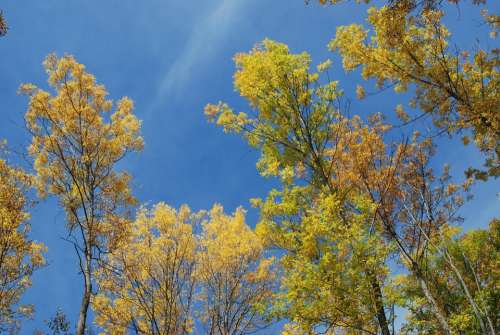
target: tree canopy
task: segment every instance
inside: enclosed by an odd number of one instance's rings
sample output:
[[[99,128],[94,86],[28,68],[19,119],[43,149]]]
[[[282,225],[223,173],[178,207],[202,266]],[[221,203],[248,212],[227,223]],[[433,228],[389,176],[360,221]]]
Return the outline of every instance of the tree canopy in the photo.
[[[83,293],[71,295],[71,304],[80,305],[76,324],[60,309],[45,323],[52,335],[128,334],[147,335],[230,335],[271,334],[296,335],[496,334],[500,330],[499,305],[500,220],[474,212],[472,229],[463,229],[463,206],[474,197],[476,184],[495,185],[500,174],[500,49],[496,47],[500,18],[491,1],[473,0],[468,9],[475,9],[486,36],[476,36],[476,45],[461,46],[449,24],[449,8],[464,5],[462,0],[397,0],[378,3],[356,0],[349,5],[356,10],[367,7],[365,22],[337,26],[325,50],[333,57],[318,63],[308,51],[296,50],[284,43],[266,38],[234,56],[233,89],[244,103],[230,97],[205,105],[204,118],[227,133],[239,135],[259,156],[255,168],[270,186],[259,197],[250,199],[250,216],[244,207],[226,207],[211,198],[207,209],[194,209],[163,189],[157,195],[141,194],[140,172],[123,163],[127,156],[144,150],[141,115],[150,122],[151,115],[135,110],[133,99],[124,96],[113,103],[105,87],[72,55],[49,54],[43,63],[48,79],[48,90],[32,84],[22,84],[18,92],[28,97],[24,120],[30,143],[25,150],[9,152],[5,142],[0,142],[0,334],[20,334],[25,321],[36,316],[33,305],[24,299],[36,272],[46,265],[47,248],[30,229],[36,206],[52,195],[64,216],[66,249],[75,252]],[[470,143],[480,159],[455,175],[451,165],[441,163],[442,137],[450,137],[459,156]],[[319,0],[305,3],[333,13],[348,0]],[[371,103],[372,95],[392,90],[386,111]],[[0,36],[7,34],[7,24],[0,10]],[[163,92],[171,74],[180,69],[176,62],[159,90]],[[142,78],[131,78],[137,87],[150,87]],[[335,63],[347,77],[341,84]],[[353,104],[349,97],[355,96],[367,104]],[[230,177],[223,179],[224,187],[233,187]],[[204,166],[192,158],[200,175]],[[168,173],[161,174],[154,180],[169,180]],[[173,198],[174,206],[156,198]],[[150,152],[147,164],[158,164]],[[200,43],[187,42],[201,52]],[[223,6],[212,19],[229,9]],[[182,143],[175,142],[176,149],[183,150]]]

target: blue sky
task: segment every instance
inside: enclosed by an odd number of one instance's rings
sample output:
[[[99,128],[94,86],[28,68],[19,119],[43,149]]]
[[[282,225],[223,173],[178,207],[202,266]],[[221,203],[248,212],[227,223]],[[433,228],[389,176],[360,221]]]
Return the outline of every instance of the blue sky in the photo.
[[[7,36],[0,40],[0,105],[1,111],[0,138],[6,138],[12,148],[22,152],[30,140],[22,125],[28,99],[15,93],[22,82],[31,82],[46,89],[46,76],[41,64],[45,56],[51,52],[73,54],[107,89],[114,100],[126,95],[135,101],[137,115],[143,122],[144,152],[130,156],[119,166],[132,172],[135,195],[143,204],[164,201],[175,207],[187,202],[194,210],[209,208],[215,202],[222,203],[228,212],[240,205],[248,207],[248,198],[263,196],[273,185],[273,181],[261,178],[254,169],[258,154],[236,136],[226,135],[205,120],[202,111],[206,103],[224,100],[239,110],[244,110],[247,104],[233,91],[232,76],[234,69],[232,58],[235,53],[249,50],[256,43],[266,37],[287,43],[294,52],[309,51],[316,64],[332,56],[334,61],[332,76],[339,80],[349,96],[354,98],[353,89],[359,78],[358,74],[345,74],[337,57],[328,52],[326,45],[333,36],[337,25],[363,21],[366,6],[349,4],[326,8],[306,4],[301,0],[200,0],[97,1],[55,0],[33,1],[3,0],[0,4],[11,28]],[[54,199],[47,199],[32,211],[32,237],[48,245],[48,266],[37,272],[24,300],[37,306],[35,320],[26,324],[23,334],[29,334],[33,328],[38,327],[60,307],[75,321],[82,289],[75,256],[69,245],[60,238],[64,235],[64,216]],[[476,187],[476,198],[464,207],[465,227],[485,227],[491,217],[500,215],[499,200],[495,193],[499,190],[499,182],[493,181]],[[470,48],[477,33],[485,33],[485,27],[479,25],[478,8],[462,6],[459,12],[452,8],[448,20],[457,36],[456,43]],[[481,163],[481,158],[475,150],[462,148],[456,141],[442,138],[436,165],[449,162],[458,178],[466,166]],[[360,102],[353,101],[352,111],[392,113],[396,104],[401,102],[401,97],[388,92]],[[249,224],[254,225],[257,219],[256,212],[249,211]],[[485,39],[483,34],[482,45],[493,45],[499,41]],[[491,0],[490,9],[498,12],[500,4]]]

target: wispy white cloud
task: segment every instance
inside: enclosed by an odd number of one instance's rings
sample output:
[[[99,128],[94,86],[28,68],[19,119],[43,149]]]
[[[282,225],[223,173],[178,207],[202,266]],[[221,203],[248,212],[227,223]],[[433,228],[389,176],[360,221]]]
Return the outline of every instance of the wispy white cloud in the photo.
[[[217,50],[220,43],[224,41],[224,37],[231,28],[233,24],[237,22],[236,18],[248,0],[221,0],[218,6],[214,7],[212,11],[203,19],[194,26],[188,39],[179,55],[173,64],[170,65],[163,78],[160,85],[155,98],[149,110],[153,110],[166,99],[175,95],[182,90],[191,77],[193,70],[203,62],[213,57]]]

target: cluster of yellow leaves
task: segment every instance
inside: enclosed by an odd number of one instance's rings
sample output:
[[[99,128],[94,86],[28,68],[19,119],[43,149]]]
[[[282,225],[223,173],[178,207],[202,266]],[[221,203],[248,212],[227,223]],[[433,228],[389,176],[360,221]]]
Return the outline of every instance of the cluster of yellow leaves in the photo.
[[[115,111],[109,116],[113,103],[106,99],[107,93],[104,86],[96,84],[95,77],[85,71],[85,67],[69,55],[58,58],[52,54],[46,58],[44,65],[49,76],[48,83],[56,91],[54,95],[31,84],[22,84],[20,91],[30,96],[29,107],[25,117],[27,126],[33,136],[28,152],[35,158],[34,166],[37,176],[37,184],[39,193],[43,198],[48,192],[59,197],[61,203],[67,214],[70,231],[80,224],[90,235],[91,244],[95,244],[99,236],[119,234],[115,229],[118,218],[114,215],[116,208],[122,204],[133,204],[134,200],[129,189],[130,176],[125,173],[118,173],[113,170],[114,165],[128,152],[142,150],[143,140],[139,135],[140,122],[133,114],[133,102],[125,97],[117,103]]]
[[[246,224],[244,210],[238,209],[233,216],[224,214],[221,205],[215,205],[210,212],[193,212],[186,206],[182,206],[178,211],[160,202],[151,211],[144,208],[140,210],[127,238],[106,258],[105,263],[96,273],[100,293],[93,299],[93,307],[96,313],[96,323],[107,334],[125,334],[136,332],[143,334],[190,334],[193,330],[195,321],[198,317],[205,325],[207,334],[249,334],[266,323],[258,317],[268,301],[275,278],[272,266],[272,259],[264,259],[262,242]]]
[[[221,205],[215,205],[210,212],[210,220],[204,223],[203,228],[202,248],[204,250],[201,256],[203,263],[206,263],[206,274],[208,277],[210,272],[221,272],[226,269],[235,268],[242,266],[247,266],[253,262],[257,261],[262,253],[263,249],[259,239],[245,223],[245,214],[243,209],[238,208],[234,216],[229,216],[224,213]],[[235,239],[236,235],[240,238]]]
[[[382,283],[389,272],[385,262],[390,250],[381,240],[381,236],[374,230],[371,219],[374,208],[370,202],[358,197],[356,202],[361,214],[342,215],[342,202],[337,196],[326,194],[315,196],[311,193],[311,188],[296,187],[282,192],[273,191],[265,201],[260,203],[261,220],[257,228],[258,232],[270,246],[286,251],[281,260],[285,275],[281,281],[282,291],[277,297],[277,312],[293,320],[307,334],[317,329],[341,329],[349,334],[354,334],[360,330],[374,332],[378,329],[374,307],[371,302],[373,293],[373,275]]]
[[[200,241],[200,263],[198,273],[202,285],[201,298],[205,305],[200,315],[205,325],[206,333],[212,335],[233,334],[237,335],[252,334],[270,323],[262,316],[269,306],[276,278],[273,266],[273,258],[264,258],[264,249],[261,240],[252,229],[245,224],[245,211],[239,207],[232,216],[224,214],[222,206],[216,204],[209,213],[209,219],[203,223],[203,231]]]
[[[21,317],[29,317],[32,312],[32,306],[26,305],[19,305],[20,299],[25,290],[31,286],[31,276],[34,270],[44,265],[45,261],[42,255],[45,250],[43,245],[29,239],[30,226],[28,222],[30,216],[26,211],[28,203],[26,196],[27,189],[33,184],[33,179],[22,170],[9,166],[5,160],[0,158],[0,332],[7,332],[11,327],[15,328],[17,320]]]
[[[294,54],[290,53],[286,45],[269,40],[265,40],[249,53],[239,54],[234,58],[238,69],[235,75],[235,87],[243,97],[247,98],[251,105],[259,114],[252,117],[244,113],[235,113],[224,102],[217,105],[207,105],[205,112],[209,119],[215,122],[226,131],[243,132],[250,145],[262,148],[262,155],[257,167],[264,176],[280,176],[285,180],[292,174],[309,171],[304,167],[322,168],[322,153],[314,153],[309,146],[325,151],[331,125],[341,116],[334,103],[343,95],[336,82],[330,82],[324,85],[318,85],[319,73],[309,73],[310,59],[308,53]]]
[[[86,318],[92,292],[92,280],[93,266],[102,253],[111,250],[125,237],[127,220],[127,208],[136,203],[129,186],[131,177],[126,173],[116,171],[115,166],[128,152],[141,150],[143,146],[143,138],[139,135],[141,123],[133,113],[133,102],[128,98],[122,98],[116,105],[116,110],[111,113],[113,102],[107,98],[107,93],[103,85],[97,84],[94,76],[86,71],[84,66],[68,55],[58,58],[53,53],[45,59],[44,65],[49,78],[48,82],[55,94],[37,88],[34,84],[23,84],[19,90],[30,97],[29,106],[25,116],[26,126],[33,136],[28,152],[34,159],[34,166],[38,191],[42,198],[49,194],[57,196],[61,205],[66,213],[69,235],[80,260],[79,266],[84,277],[84,293],[77,328],[76,335],[84,335]]]
[[[193,233],[193,227],[199,215],[192,213],[188,207],[184,206],[178,211],[160,202],[151,210],[141,209],[131,227],[130,234],[106,260],[106,264],[95,274],[101,291],[93,300],[93,307],[96,313],[95,323],[104,329],[106,334],[126,334],[130,331],[135,331],[141,334],[190,334],[193,326],[191,311],[195,281],[195,264],[197,260],[197,239]]]
[[[413,107],[418,106],[422,112],[431,114],[437,126],[451,134],[465,129],[471,131],[476,146],[487,155],[486,165],[489,174],[495,176],[499,174],[498,137],[500,130],[500,96],[497,88],[500,80],[499,69],[500,64],[498,49],[488,52],[479,48],[471,57],[466,51],[456,55],[448,48],[450,33],[442,23],[443,12],[438,10],[425,10],[418,16],[408,15],[407,11],[397,7],[370,8],[368,12],[368,24],[372,29],[372,33],[361,25],[357,24],[338,27],[336,35],[329,45],[330,49],[339,52],[342,57],[344,69],[351,71],[360,67],[364,79],[375,79],[379,88],[388,83],[394,84],[395,92],[406,92],[411,84],[415,89],[414,99],[409,103]],[[490,15],[487,20],[495,22],[495,17]],[[463,143],[469,143],[467,137]]]
[[[491,28],[490,35],[491,38],[495,38],[498,36],[498,32],[500,29],[500,15],[496,14],[491,14],[485,9],[481,11],[481,15],[482,15],[485,21],[490,27]]]

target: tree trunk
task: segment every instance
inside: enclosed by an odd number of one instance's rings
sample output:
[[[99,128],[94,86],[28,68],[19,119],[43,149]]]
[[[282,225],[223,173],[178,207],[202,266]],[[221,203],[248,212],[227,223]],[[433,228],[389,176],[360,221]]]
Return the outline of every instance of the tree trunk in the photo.
[[[443,331],[443,334],[447,335],[451,335],[451,330],[445,316],[444,316],[439,307],[437,303],[432,295],[426,282],[422,275],[418,271],[414,271],[414,272],[422,289],[424,294],[434,311],[434,313],[440,324]]]
[[[480,310],[479,306],[477,305],[468,288],[466,283],[457,267],[456,267],[454,262],[451,256],[445,246],[444,253],[445,257],[446,257],[449,264],[456,276],[461,285],[467,299],[471,305],[474,313],[479,323],[481,329],[484,334],[490,333],[491,335],[495,335],[495,330],[491,320],[487,314]],[[487,320],[488,321],[489,331],[487,331],[487,328],[482,317],[483,313]],[[441,236],[443,240],[444,241],[443,235]]]
[[[371,285],[373,290],[377,315],[377,320],[383,335],[391,335],[389,328],[389,326],[385,312],[382,291],[379,282],[375,275],[370,271],[369,273]]]
[[[75,335],[84,335],[86,328],[86,321],[92,292],[91,275],[91,256],[88,252],[85,255],[85,265],[82,270],[84,275],[84,291],[81,303],[76,333]]]
[[[468,288],[459,271],[456,267],[448,253],[445,250],[445,255],[448,259],[448,262],[460,283],[467,299],[471,305],[474,313],[478,321],[482,331],[485,334],[487,334],[486,327],[485,325],[478,307],[468,289]],[[492,333],[490,333],[494,335],[494,330],[491,329]]]
[[[446,318],[443,314],[439,306],[433,296],[422,273],[419,265],[406,251],[400,242],[397,236],[394,231],[390,230],[389,229],[389,233],[397,243],[398,249],[401,251],[402,255],[410,265],[409,269],[414,276],[417,280],[421,288],[437,319],[443,331],[443,335],[451,335],[451,330]]]

